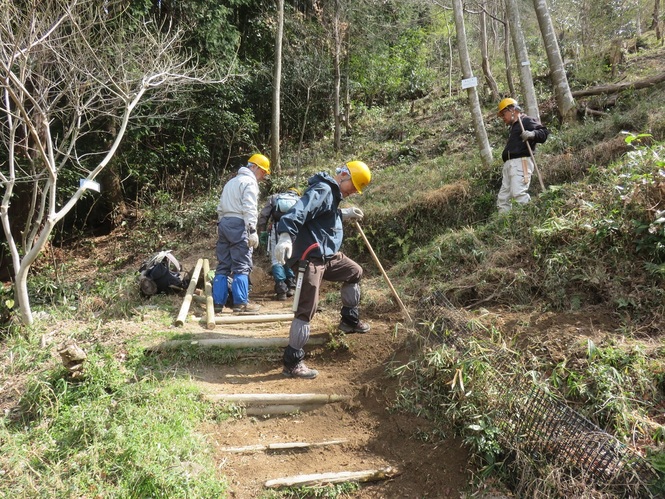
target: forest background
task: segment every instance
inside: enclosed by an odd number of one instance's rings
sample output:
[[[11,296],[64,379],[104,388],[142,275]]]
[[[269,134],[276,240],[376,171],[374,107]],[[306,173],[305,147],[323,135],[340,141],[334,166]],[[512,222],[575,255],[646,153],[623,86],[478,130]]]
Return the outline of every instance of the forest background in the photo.
[[[475,307],[493,303],[564,310],[606,305],[626,334],[657,338],[663,311],[665,236],[662,149],[665,126],[662,105],[662,0],[464,2],[391,0],[381,1],[182,1],[54,2],[11,2],[3,17],[3,82],[2,214],[6,237],[0,255],[3,323],[9,333],[25,334],[32,312],[19,313],[14,284],[21,257],[35,253],[25,270],[27,294],[39,307],[72,302],[83,290],[64,287],[49,248],[85,243],[86,237],[128,227],[140,254],[158,249],[174,233],[185,243],[208,231],[220,187],[254,151],[270,156],[275,172],[261,194],[266,196],[351,159],[364,159],[375,173],[374,185],[358,202],[366,212],[365,224],[383,264],[401,276],[397,286],[415,307],[423,296],[442,291],[459,307]],[[102,66],[127,69],[122,82],[131,82],[147,62],[164,61],[166,77],[146,87],[144,100],[133,102],[127,85],[128,114],[106,107],[82,128],[79,123],[87,108],[71,105],[102,80],[93,70],[81,71],[88,79],[74,79],[72,59],[52,55],[76,44],[51,45],[31,58],[29,77],[15,88],[7,76],[22,63],[17,55],[18,19],[75,5],[104,27],[78,37],[94,49]],[[590,393],[570,365],[549,369],[569,399],[584,400],[593,419],[621,435],[633,435],[639,426],[643,451],[661,460],[663,365],[657,361],[661,347],[631,347],[609,362],[624,376],[634,376],[641,365],[640,393],[621,393],[621,403],[606,407],[607,392]],[[537,155],[548,189],[534,204],[502,220],[496,217],[494,203],[500,180],[500,153],[506,133],[495,115],[498,100],[512,95],[552,130],[552,136]],[[560,67],[547,50],[553,38],[535,12],[545,4],[560,57]],[[95,96],[111,103],[124,87],[111,78]],[[68,150],[57,142],[78,126],[84,139]],[[53,114],[34,113],[39,99],[11,100],[21,93],[43,97]],[[613,344],[601,351],[591,342],[586,355],[596,358],[617,354]],[[106,52],[91,42],[104,30],[114,42]],[[66,98],[53,98],[63,81],[77,81],[79,90],[67,89]],[[99,193],[80,186],[85,177],[100,183]],[[165,62],[153,47],[177,48]],[[349,238],[349,252],[362,254],[361,240]],[[478,87],[460,88],[475,75]],[[45,175],[49,156],[60,158]],[[632,400],[649,399],[649,406],[627,404]],[[651,63],[631,64],[637,54]],[[63,107],[79,118],[66,121]],[[51,76],[42,93],[34,90]],[[160,94],[149,93],[167,80]],[[127,256],[108,265],[128,264]],[[42,234],[47,245],[35,247]]]

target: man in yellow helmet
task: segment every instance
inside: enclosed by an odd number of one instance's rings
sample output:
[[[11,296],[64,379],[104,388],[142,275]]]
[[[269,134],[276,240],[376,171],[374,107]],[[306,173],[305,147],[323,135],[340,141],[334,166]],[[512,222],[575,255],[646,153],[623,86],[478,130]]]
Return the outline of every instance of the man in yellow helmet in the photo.
[[[339,329],[347,333],[367,333],[370,329],[370,325],[359,320],[360,282],[363,272],[362,267],[340,251],[343,239],[343,220],[362,220],[364,214],[359,208],[351,207],[340,209],[339,204],[344,199],[363,190],[371,182],[371,173],[366,164],[360,161],[351,161],[337,169],[334,177],[325,172],[317,173],[308,180],[308,188],[295,205],[281,217],[277,226],[278,242],[275,251],[276,260],[294,267],[302,257],[301,269],[306,262],[297,308],[290,328],[289,343],[283,354],[284,376],[311,379],[318,375],[318,371],[307,367],[303,361],[305,354],[303,348],[310,337],[310,323],[318,306],[320,286],[323,280],[342,283],[341,290],[342,305]]]
[[[525,115],[515,99],[505,98],[498,104],[498,115],[509,128],[509,134],[507,142],[502,154],[502,160],[504,160],[502,185],[497,198],[497,207],[500,213],[510,211],[512,200],[524,204],[531,200],[528,192],[534,167],[529,148],[534,152],[537,143],[545,143],[550,131],[535,119]]]
[[[216,249],[218,263],[212,285],[213,299],[216,309],[221,310],[227,301],[229,291],[228,281],[231,276],[231,291],[233,299],[233,310],[237,313],[251,314],[259,311],[259,305],[249,303],[249,275],[253,267],[252,254],[259,244],[257,229],[259,184],[270,172],[270,162],[267,157],[261,154],[255,154],[250,157],[247,165],[240,168],[236,176],[225,184],[217,207],[218,219],[218,238]]]

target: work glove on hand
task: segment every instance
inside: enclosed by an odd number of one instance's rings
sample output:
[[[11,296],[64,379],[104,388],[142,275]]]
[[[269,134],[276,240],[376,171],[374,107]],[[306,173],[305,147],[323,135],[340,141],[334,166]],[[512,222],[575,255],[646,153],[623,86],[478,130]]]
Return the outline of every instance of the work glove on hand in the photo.
[[[255,229],[252,233],[250,230],[248,237],[248,244],[250,247],[255,249],[259,247],[259,237]]]
[[[292,251],[292,243],[290,235],[287,233],[280,233],[277,244],[275,248],[275,258],[278,263],[284,265],[287,259],[291,257]]]
[[[526,130],[522,132],[521,136],[522,140],[526,142],[527,141],[533,139],[535,136],[535,132],[533,131]]]
[[[344,208],[340,210],[341,212],[342,220],[357,220],[359,221],[363,219],[364,213],[360,209],[356,207],[350,208]]]

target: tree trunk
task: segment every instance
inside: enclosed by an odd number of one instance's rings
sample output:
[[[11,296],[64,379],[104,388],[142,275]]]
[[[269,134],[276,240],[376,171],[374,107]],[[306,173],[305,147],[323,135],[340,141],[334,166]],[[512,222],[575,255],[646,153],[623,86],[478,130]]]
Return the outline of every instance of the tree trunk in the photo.
[[[333,103],[334,123],[334,147],[337,152],[341,149],[341,134],[340,111],[341,74],[341,45],[340,22],[340,0],[335,0],[334,4],[333,21],[334,55],[334,68],[335,74]]]
[[[660,8],[661,0],[654,0],[654,7],[652,17],[652,21],[651,25],[649,29],[651,30],[655,30],[657,40],[661,40],[662,36],[660,16]]]
[[[602,85],[576,91],[572,91],[572,96],[576,98],[594,95],[605,94],[610,94],[629,89],[640,89],[647,88],[660,83],[665,82],[665,73],[660,74],[655,76],[632,82],[627,82],[616,84]]]
[[[512,74],[512,59],[510,53],[510,23],[508,19],[504,23],[504,54],[506,73],[507,84],[509,89],[509,93],[512,97],[516,95],[516,91]]]
[[[480,19],[481,54],[482,60],[482,68],[486,82],[490,90],[493,100],[497,102],[500,100],[500,95],[497,83],[492,74],[491,71],[488,53],[487,31],[486,12],[485,13],[486,5],[486,0],[482,0],[481,4]]]
[[[518,62],[523,96],[527,114],[535,119],[540,120],[539,112],[530,66],[527,49],[522,30],[517,4],[517,0],[505,0],[507,15],[510,21],[510,30],[514,47]]]
[[[276,0],[277,10],[277,28],[275,38],[275,49],[274,64],[273,87],[272,123],[271,140],[271,168],[274,173],[279,174],[281,170],[280,159],[280,117],[281,113],[280,109],[281,87],[282,45],[284,17],[284,0]]]
[[[533,0],[533,2],[548,59],[549,65],[557,106],[563,122],[574,121],[576,118],[576,107],[568,82],[557,39],[555,34],[546,0]]]
[[[473,86],[467,89],[469,100],[470,109],[473,119],[476,138],[483,164],[487,168],[491,167],[492,161],[492,151],[489,142],[484,124],[476,87]],[[467,79],[472,77],[472,70],[467,45],[463,12],[462,0],[453,0],[453,6],[455,21],[459,54],[463,77]]]

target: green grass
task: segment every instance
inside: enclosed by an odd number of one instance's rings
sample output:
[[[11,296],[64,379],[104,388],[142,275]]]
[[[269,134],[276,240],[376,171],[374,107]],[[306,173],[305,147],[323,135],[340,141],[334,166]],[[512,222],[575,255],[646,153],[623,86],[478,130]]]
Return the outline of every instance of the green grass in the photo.
[[[221,497],[227,488],[223,477],[219,476],[213,463],[209,445],[196,429],[202,422],[224,419],[226,415],[202,399],[188,381],[179,379],[158,379],[145,373],[144,358],[137,356],[122,364],[103,348],[96,348],[89,354],[83,379],[71,380],[63,367],[49,369],[31,378],[20,402],[21,409],[16,419],[0,419],[0,490],[12,490],[12,497]]]

